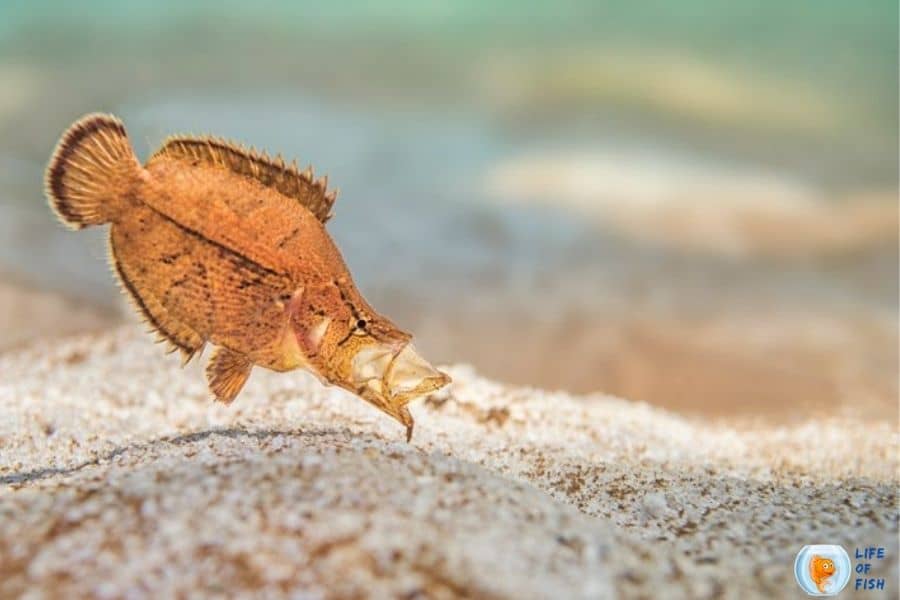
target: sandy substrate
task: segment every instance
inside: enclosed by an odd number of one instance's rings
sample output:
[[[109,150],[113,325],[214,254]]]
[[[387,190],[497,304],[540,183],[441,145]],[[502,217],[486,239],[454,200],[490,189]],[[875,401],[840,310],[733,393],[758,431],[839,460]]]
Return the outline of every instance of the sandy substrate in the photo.
[[[537,598],[624,597],[800,597],[792,573],[794,555],[804,544],[819,543],[888,547],[888,559],[875,566],[876,576],[888,578],[888,589],[864,597],[897,597],[898,435],[895,426],[824,417],[789,427],[742,430],[687,421],[649,406],[600,395],[578,397],[492,383],[462,365],[448,369],[456,381],[447,391],[413,405],[417,425],[412,444],[405,444],[400,426],[357,399],[300,374],[278,375],[257,370],[233,407],[209,402],[199,365],[180,371],[176,360],[132,326],[108,334],[42,345],[0,357],[0,598],[30,591],[51,596],[168,597],[193,590],[221,596],[254,591],[273,597]]]

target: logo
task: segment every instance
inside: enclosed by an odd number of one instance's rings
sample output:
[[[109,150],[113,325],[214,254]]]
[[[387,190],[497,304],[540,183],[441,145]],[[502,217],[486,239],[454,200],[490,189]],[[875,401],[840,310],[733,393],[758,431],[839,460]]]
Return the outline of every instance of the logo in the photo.
[[[844,548],[838,545],[807,545],[802,548],[796,557],[794,567],[795,578],[800,587],[808,594],[812,596],[834,596],[843,590],[850,578],[852,570],[850,559]]]

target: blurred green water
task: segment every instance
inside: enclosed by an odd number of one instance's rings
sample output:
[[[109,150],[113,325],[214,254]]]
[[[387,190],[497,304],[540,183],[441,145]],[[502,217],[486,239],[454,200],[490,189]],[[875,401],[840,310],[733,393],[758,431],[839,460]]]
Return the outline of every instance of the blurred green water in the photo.
[[[583,0],[570,2],[422,3],[400,1],[329,3],[275,1],[255,2],[117,2],[97,0],[75,3],[12,0],[0,7],[0,48],[6,64],[52,70],[69,66],[79,77],[65,80],[64,95],[91,94],[86,88],[99,88],[108,104],[152,90],[163,95],[166,86],[234,92],[252,86],[260,96],[279,90],[332,94],[341,101],[437,112],[466,108],[516,129],[581,129],[588,120],[598,137],[608,132],[610,120],[627,133],[650,129],[681,141],[758,160],[772,159],[832,182],[896,182],[897,110],[897,3],[884,0],[862,3],[772,1],[745,3],[670,2],[606,3]],[[121,80],[119,89],[97,81],[104,72]],[[677,87],[701,88],[686,95]],[[815,160],[828,164],[816,170]]]
[[[574,332],[594,331],[636,318],[682,319],[710,315],[786,314],[785,321],[857,311],[896,324],[897,243],[880,239],[870,247],[827,250],[809,260],[721,255],[639,241],[613,227],[598,227],[561,196],[542,206],[497,202],[484,185],[499,168],[525,158],[587,157],[584,163],[631,175],[597,191],[596,204],[631,206],[664,169],[661,187],[679,188],[685,180],[724,182],[731,192],[750,180],[765,206],[777,205],[777,194],[795,189],[824,205],[853,204],[871,189],[883,200],[897,194],[897,3],[889,1],[642,2],[287,2],[148,2],[10,0],[0,3],[0,272],[105,305],[118,298],[104,261],[103,231],[66,232],[55,222],[42,197],[42,170],[60,133],[84,112],[109,111],[123,117],[139,155],[145,156],[168,134],[190,131],[231,137],[312,164],[342,190],[330,229],[372,303],[415,331],[445,360],[470,360],[508,379],[589,390],[612,381],[599,373],[605,334],[582,335],[583,348],[568,343]],[[807,223],[797,218],[776,228],[773,238],[791,240]],[[557,182],[550,168],[548,188],[579,192],[579,181]],[[700,199],[713,207],[733,201],[715,190]],[[889,361],[884,377],[895,382],[894,362]],[[540,326],[551,332],[536,342]],[[550,341],[556,361],[547,362]]]
[[[346,191],[339,207],[345,216],[333,226],[353,261],[365,262],[374,240],[391,240],[434,262],[445,256],[462,272],[486,261],[467,239],[486,235],[499,268],[533,270],[559,247],[559,262],[568,263],[580,236],[594,238],[577,219],[553,218],[554,228],[528,225],[548,222],[545,214],[492,207],[481,182],[504,159],[562,150],[592,153],[636,147],[645,155],[719,168],[748,167],[796,179],[829,202],[855,197],[859,191],[897,189],[897,6],[894,1],[709,3],[696,1],[632,3],[571,2],[286,2],[122,2],[91,0],[77,3],[11,0],[0,8],[0,200],[47,217],[40,196],[40,172],[58,135],[74,118],[93,110],[113,111],[125,117],[139,153],[145,154],[166,135],[181,130],[215,132],[310,161]],[[0,258],[21,272],[32,255],[27,240],[9,238]],[[446,244],[431,244],[434,227],[448,228]],[[375,202],[384,209],[373,217],[361,209]],[[32,228],[7,226],[33,239]],[[630,169],[635,153],[618,158]],[[412,218],[420,227],[398,227]]]

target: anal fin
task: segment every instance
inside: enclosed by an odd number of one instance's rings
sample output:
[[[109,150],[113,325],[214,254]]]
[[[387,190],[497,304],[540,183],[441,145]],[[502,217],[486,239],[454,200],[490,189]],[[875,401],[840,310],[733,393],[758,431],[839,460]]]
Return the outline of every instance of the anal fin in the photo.
[[[219,346],[215,351],[206,368],[206,372],[209,388],[216,400],[228,404],[234,400],[249,377],[253,364],[247,356]]]
[[[127,272],[126,267],[119,258],[111,235],[110,240],[111,260],[122,286],[135,306],[153,329],[163,340],[168,342],[181,353],[183,366],[187,364],[205,344],[205,339],[193,329],[185,325],[170,315],[166,309],[153,294],[146,290],[140,290]]]

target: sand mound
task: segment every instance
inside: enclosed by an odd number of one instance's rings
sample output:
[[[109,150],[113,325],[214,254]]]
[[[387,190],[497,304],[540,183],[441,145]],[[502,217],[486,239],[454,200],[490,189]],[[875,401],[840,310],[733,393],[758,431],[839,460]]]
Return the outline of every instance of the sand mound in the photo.
[[[885,425],[823,420],[788,429],[738,430],[690,422],[647,406],[604,396],[577,397],[491,383],[462,366],[449,369],[455,381],[449,390],[412,407],[418,423],[412,445],[404,443],[402,428],[360,401],[301,374],[276,375],[257,370],[234,407],[209,402],[198,365],[180,372],[175,357],[167,357],[132,327],[111,334],[39,346],[0,359],[0,597],[32,589],[59,596],[170,596],[192,590],[219,595],[254,591],[282,597],[305,591],[304,597],[458,597],[515,598],[637,596],[797,596],[792,573],[793,554],[808,542],[887,546],[890,557],[875,569],[890,582],[897,582],[897,431]]]

